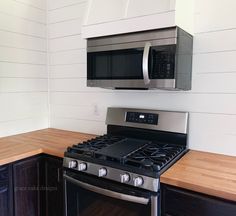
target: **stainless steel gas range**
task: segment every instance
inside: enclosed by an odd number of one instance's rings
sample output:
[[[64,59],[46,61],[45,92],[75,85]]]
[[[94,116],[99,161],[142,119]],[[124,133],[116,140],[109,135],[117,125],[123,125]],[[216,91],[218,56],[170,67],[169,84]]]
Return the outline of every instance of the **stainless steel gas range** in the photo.
[[[65,169],[64,174],[65,204],[65,216],[90,216],[94,215],[99,216],[158,216],[161,214],[160,205],[160,183],[159,179],[161,174],[186,153],[187,149],[186,145],[187,141],[188,113],[184,112],[176,112],[140,109],[118,108],[108,108],[106,121],[107,127],[107,134],[69,147],[65,153],[63,165]]]

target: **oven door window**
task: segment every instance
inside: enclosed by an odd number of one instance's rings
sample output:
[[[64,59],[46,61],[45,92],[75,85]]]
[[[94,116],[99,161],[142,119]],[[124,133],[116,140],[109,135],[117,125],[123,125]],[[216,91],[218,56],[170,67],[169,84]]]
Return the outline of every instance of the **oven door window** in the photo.
[[[66,180],[66,208],[67,216],[143,216],[147,216],[151,215],[151,200],[145,204],[141,204],[137,202],[128,200],[127,199],[119,198],[121,196],[111,196],[108,194],[103,194],[99,192],[94,192],[93,189],[94,185],[89,185],[89,187],[85,188],[71,181]],[[143,197],[135,194],[135,190],[132,192],[128,192],[134,197],[139,197],[137,198]],[[123,186],[118,185],[120,186],[116,186],[116,189],[121,190]],[[124,186],[123,193],[127,192],[127,188],[126,190]],[[103,185],[103,183],[99,181],[99,184]],[[86,183],[84,184],[88,185],[87,180]],[[101,187],[98,189],[102,189]],[[111,187],[111,185],[108,186]]]

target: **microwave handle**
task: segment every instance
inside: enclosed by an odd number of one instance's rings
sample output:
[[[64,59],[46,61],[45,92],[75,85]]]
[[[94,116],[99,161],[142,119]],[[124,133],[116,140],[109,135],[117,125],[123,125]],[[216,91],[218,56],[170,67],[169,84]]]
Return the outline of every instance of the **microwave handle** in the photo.
[[[84,189],[93,192],[106,196],[117,199],[132,202],[146,205],[149,203],[149,199],[147,198],[142,197],[138,197],[121,193],[113,191],[106,189],[101,188],[90,184],[79,181],[65,174],[64,173],[64,177],[67,181],[71,182]]]
[[[142,64],[143,74],[144,84],[147,85],[150,83],[149,72],[148,68],[149,54],[151,46],[151,43],[150,42],[146,42],[145,45],[143,53],[143,59]]]

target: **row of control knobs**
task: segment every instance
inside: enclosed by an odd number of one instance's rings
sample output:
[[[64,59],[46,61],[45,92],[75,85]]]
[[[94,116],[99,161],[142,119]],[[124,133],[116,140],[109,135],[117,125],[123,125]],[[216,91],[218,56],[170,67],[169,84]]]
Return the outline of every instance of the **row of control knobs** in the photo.
[[[77,161],[73,161],[75,160],[69,162],[68,166],[73,169],[78,168],[79,171],[86,171],[87,169],[87,164],[83,162],[82,162],[78,164]],[[130,181],[131,179],[130,175],[127,173],[125,173],[120,175],[120,179],[121,183],[126,183]],[[133,182],[134,180],[134,186],[138,187],[139,186],[143,185],[144,181],[142,177],[138,176],[139,177],[134,177]],[[107,169],[103,167],[98,170],[98,176],[101,177],[105,177],[107,174]]]

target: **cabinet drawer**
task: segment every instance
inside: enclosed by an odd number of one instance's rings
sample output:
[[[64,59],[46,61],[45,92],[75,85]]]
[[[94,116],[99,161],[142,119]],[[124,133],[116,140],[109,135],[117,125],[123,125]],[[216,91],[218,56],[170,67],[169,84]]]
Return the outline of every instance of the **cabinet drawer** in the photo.
[[[178,188],[170,186],[163,185],[161,186],[162,202],[162,215],[165,216],[169,215],[178,216],[213,216],[211,215],[229,216],[236,215],[236,202],[233,202],[213,197]]]

